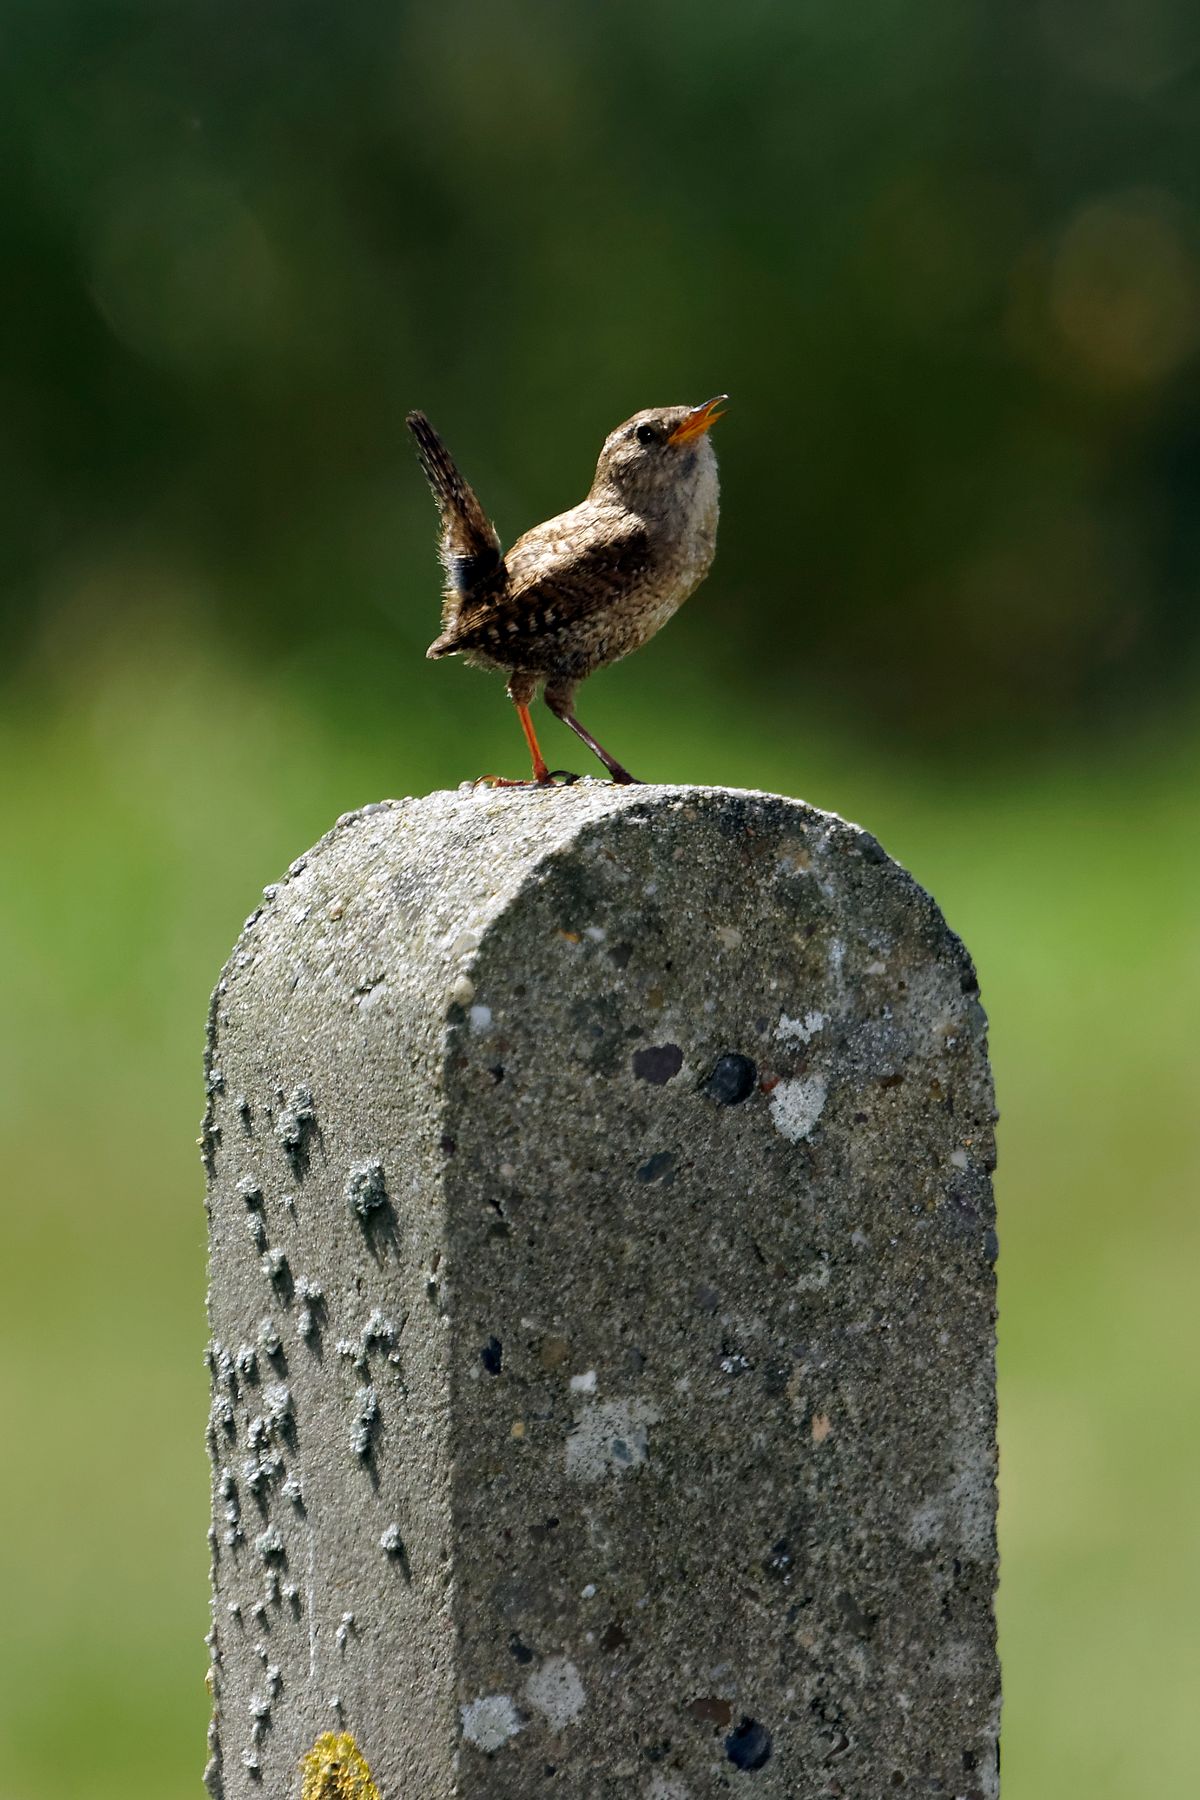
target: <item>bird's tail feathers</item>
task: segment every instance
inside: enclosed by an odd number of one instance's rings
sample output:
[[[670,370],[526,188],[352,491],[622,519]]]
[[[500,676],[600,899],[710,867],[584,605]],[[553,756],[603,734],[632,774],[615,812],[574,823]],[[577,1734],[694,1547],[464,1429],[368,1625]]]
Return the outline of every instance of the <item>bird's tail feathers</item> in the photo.
[[[507,579],[498,535],[442,439],[423,412],[413,411],[406,421],[415,441],[420,461],[439,508],[442,526],[439,549],[446,576],[443,610],[444,631],[503,587]]]
[[[440,509],[454,513],[466,523],[477,526],[486,534],[491,528],[474,493],[456,465],[447,447],[425,414],[419,411],[412,411],[407,416],[406,423],[415,441],[419,460]]]

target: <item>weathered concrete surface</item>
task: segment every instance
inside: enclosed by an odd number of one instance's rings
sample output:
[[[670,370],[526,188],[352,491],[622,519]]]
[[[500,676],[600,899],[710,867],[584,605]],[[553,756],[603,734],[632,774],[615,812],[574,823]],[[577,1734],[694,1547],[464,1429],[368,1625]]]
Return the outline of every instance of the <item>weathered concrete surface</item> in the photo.
[[[299,862],[246,928],[213,1003],[209,1119],[214,1496],[214,1794],[295,1796],[300,1759],[324,1731],[351,1732],[384,1800],[528,1800],[536,1794],[681,1800],[733,1791],[774,1797],[997,1794],[998,1679],[993,1637],[994,1525],[992,1098],[973,969],[929,898],[858,829],[790,800],[724,790],[595,787],[439,794],[351,815]]]

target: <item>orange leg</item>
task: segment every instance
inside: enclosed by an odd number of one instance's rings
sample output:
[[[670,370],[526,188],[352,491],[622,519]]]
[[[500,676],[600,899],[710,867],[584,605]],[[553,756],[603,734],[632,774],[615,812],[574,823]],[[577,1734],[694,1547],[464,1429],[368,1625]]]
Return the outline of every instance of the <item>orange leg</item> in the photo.
[[[533,782],[524,781],[496,776],[485,776],[478,778],[478,782],[495,787],[520,787],[556,785],[556,776],[561,776],[568,786],[578,778],[568,772],[558,771],[552,773],[545,762],[538,744],[528,704],[512,696],[531,756],[533,767]]]
[[[550,771],[542,756],[537,740],[528,704],[516,702],[516,710],[531,754],[534,780],[540,786],[549,785],[551,781]]]

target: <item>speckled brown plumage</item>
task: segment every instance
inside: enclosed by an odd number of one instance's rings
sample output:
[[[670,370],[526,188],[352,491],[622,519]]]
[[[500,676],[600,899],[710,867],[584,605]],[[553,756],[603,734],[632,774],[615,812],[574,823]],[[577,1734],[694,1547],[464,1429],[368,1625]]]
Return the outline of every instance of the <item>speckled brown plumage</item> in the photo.
[[[416,411],[407,420],[441,515],[440,555],[445,572],[442,631],[427,653],[432,659],[461,653],[472,664],[504,671],[531,751],[537,784],[553,780],[540,753],[528,709],[540,683],[548,707],[589,746],[619,783],[634,778],[587,733],[574,715],[574,691],[585,676],[637,649],[654,635],[702,581],[713,560],[718,514],[718,466],[707,434],[725,395],[701,405],[644,409],[616,429],[604,442],[589,495],[578,506],[531,529],[503,554],[498,535],[427,417]]]

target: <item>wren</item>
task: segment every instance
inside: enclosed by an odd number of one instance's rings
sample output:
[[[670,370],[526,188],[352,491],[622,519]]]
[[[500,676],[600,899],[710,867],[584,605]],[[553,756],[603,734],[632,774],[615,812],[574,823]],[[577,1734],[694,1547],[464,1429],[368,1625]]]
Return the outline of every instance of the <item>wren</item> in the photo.
[[[586,676],[643,646],[704,580],[714,557],[719,505],[717,462],[708,434],[727,396],[720,395],[702,405],[643,409],[614,430],[604,442],[589,493],[579,505],[529,530],[503,554],[496,530],[427,417],[417,410],[406,418],[441,515],[439,551],[445,574],[441,632],[426,654],[432,659],[461,654],[472,665],[503,671],[533,759],[533,782],[540,787],[577,777],[550,771],[540,751],[529,709],[540,684],[547,707],[587,745],[619,784],[636,779],[581,725],[574,712],[575,689]],[[526,785],[488,776],[497,785]]]

